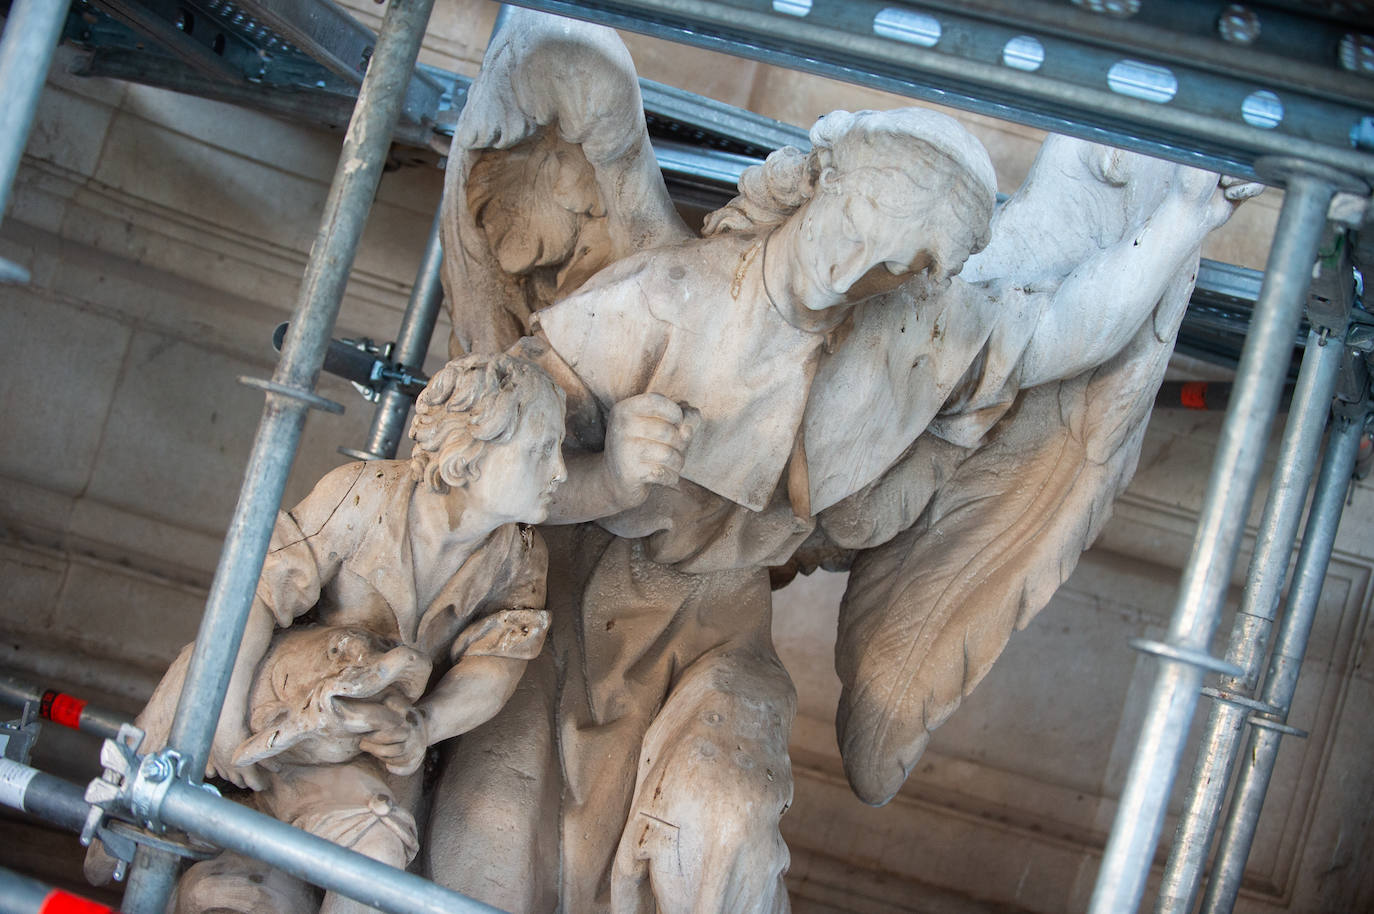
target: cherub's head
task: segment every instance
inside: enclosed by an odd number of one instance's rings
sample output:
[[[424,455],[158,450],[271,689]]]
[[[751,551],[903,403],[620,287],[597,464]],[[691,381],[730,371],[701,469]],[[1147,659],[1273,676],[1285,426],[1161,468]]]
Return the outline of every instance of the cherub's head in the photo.
[[[908,108],[889,111],[834,112],[820,119],[811,130],[812,149],[809,165],[816,187],[800,214],[798,266],[809,265],[816,288],[852,302],[892,288],[924,269],[937,281],[958,273],[969,255],[986,245],[996,198],[995,174],[985,148],[954,119],[926,109]]]
[[[431,380],[418,397],[410,435],[415,443],[411,459],[412,475],[439,495],[454,489],[465,490],[464,511],[481,511],[499,522],[541,523],[546,517],[554,489],[567,477],[561,450],[564,431],[564,394],[535,363],[511,355],[469,355],[449,362]]]

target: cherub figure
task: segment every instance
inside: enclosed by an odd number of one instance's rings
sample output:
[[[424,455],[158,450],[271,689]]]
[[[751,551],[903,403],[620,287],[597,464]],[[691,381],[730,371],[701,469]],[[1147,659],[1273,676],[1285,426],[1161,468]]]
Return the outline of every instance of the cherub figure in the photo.
[[[252,802],[281,819],[403,869],[419,848],[415,817],[421,798],[420,770],[427,748],[480,725],[500,709],[543,644],[550,620],[544,608],[547,550],[533,524],[545,521],[568,474],[563,460],[564,394],[537,365],[513,355],[475,355],[451,361],[433,377],[416,402],[411,459],[347,464],[326,475],[300,504],[278,516],[213,746],[208,772],[257,791]],[[658,398],[640,398],[615,409],[616,422],[604,454],[579,464],[585,492],[570,505],[605,497],[619,504],[653,480],[672,481],[681,458],[671,450],[646,455],[639,441],[656,433],[657,413],[679,408]],[[182,882],[179,910],[223,909],[227,898],[242,898],[241,910],[298,909],[308,892],[249,860],[219,858],[194,867]],[[137,723],[147,732],[146,750],[164,746],[189,659],[189,645],[165,675]],[[368,910],[343,897],[326,896],[321,911]],[[88,865],[88,876],[108,875],[97,851]]]

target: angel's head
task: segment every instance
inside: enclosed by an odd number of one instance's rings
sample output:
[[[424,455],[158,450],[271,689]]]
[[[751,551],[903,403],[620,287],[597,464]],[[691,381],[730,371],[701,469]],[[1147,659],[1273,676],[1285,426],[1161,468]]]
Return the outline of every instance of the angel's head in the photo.
[[[481,511],[498,523],[513,521],[541,523],[546,517],[554,489],[567,477],[561,451],[564,427],[564,394],[535,363],[508,354],[466,356],[449,362],[429,382],[417,399],[410,436],[415,442],[411,459],[411,474],[436,494],[444,495],[457,488],[464,491],[464,511]]]
[[[884,112],[835,112],[820,119],[811,131],[812,150],[808,167],[815,187],[808,202],[793,218],[799,221],[798,239],[803,250],[797,264],[812,264],[815,285],[851,303],[895,287],[915,273],[927,270],[936,281],[957,274],[970,254],[986,245],[996,198],[995,174],[985,148],[951,117],[916,107]]]

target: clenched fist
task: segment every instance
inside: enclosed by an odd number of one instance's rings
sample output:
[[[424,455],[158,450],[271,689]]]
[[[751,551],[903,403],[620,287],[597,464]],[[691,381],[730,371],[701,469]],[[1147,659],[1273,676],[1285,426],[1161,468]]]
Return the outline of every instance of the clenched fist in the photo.
[[[685,458],[687,448],[700,422],[700,412],[689,406],[682,406],[659,394],[645,393],[616,403],[611,410],[604,453],[609,480],[622,507],[633,507],[645,501],[650,484],[676,487]]]

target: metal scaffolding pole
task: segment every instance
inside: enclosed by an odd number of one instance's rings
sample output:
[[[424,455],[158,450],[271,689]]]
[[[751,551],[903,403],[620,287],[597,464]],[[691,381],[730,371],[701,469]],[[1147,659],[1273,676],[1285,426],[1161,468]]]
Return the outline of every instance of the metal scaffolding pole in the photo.
[[[32,124],[40,94],[67,15],[69,0],[17,0],[11,5],[0,42],[0,190],[0,219],[6,211],[12,186]],[[30,275],[22,266],[0,258],[0,283],[27,283]]]
[[[0,914],[56,914],[61,911],[70,914],[109,914],[110,908],[67,892],[51,888],[39,882],[0,867]]]
[[[84,797],[84,788],[11,759],[0,758],[0,804],[23,811],[64,829],[79,832],[83,831],[90,808]]]
[[[419,373],[428,351],[444,294],[442,279],[443,251],[441,233],[443,207],[441,201],[432,222],[424,253],[414,282],[391,359],[403,374]],[[339,448],[345,455],[367,460],[395,459],[412,399],[404,390],[404,380],[389,379],[381,392],[365,448],[358,450]],[[512,7],[501,3],[489,37],[489,45],[511,17]]]
[[[1343,346],[1315,330],[1310,333],[1269,494],[1260,523],[1244,594],[1232,631],[1226,659],[1244,671],[1241,677],[1223,676],[1219,688],[1210,693],[1215,698],[1192,779],[1187,809],[1181,817],[1155,908],[1158,914],[1185,914],[1192,911],[1237,752],[1245,718],[1255,704],[1247,699],[1254,691],[1267,650],[1293,548],[1316,465],[1343,354]]]
[[[1202,907],[1203,914],[1225,914],[1233,909],[1283,734],[1292,730],[1286,723],[1355,464],[1365,423],[1367,402],[1347,415],[1336,415],[1314,496],[1288,600],[1288,608],[1280,627],[1260,700],[1275,710],[1250,716],[1251,730],[1245,749],[1232,804],[1218,849],[1214,870]]]
[[[433,5],[433,0],[391,0],[351,119],[278,366],[271,382],[255,382],[267,391],[267,401],[211,589],[168,742],[185,760],[185,775],[197,783],[203,774],[288,474],[311,406],[338,409],[313,392],[342,297]],[[175,881],[176,859],[141,848],[124,901],[128,914],[161,914]]]
[[[1244,524],[1281,391],[1284,373],[1273,368],[1288,362],[1331,198],[1352,180],[1331,169],[1292,160],[1270,162],[1285,174],[1287,191],[1267,263],[1264,280],[1236,378],[1237,394],[1227,411],[1194,542],[1165,644],[1153,646],[1161,663],[1091,901],[1091,914],[1120,914],[1138,909],[1205,670],[1239,671],[1207,655],[1243,532]]]
[[[392,867],[181,781],[172,782],[155,813],[164,824],[182,829],[215,845],[263,860],[288,873],[391,914],[500,914],[500,910],[441,887],[419,876]]]
[[[392,914],[438,914],[442,912],[495,912],[499,910],[437,885],[420,877],[389,866],[217,795],[203,788],[170,778],[171,767],[141,766],[124,772],[128,810],[141,820],[167,824],[221,847],[265,861],[288,873]],[[84,833],[90,825],[91,802],[83,788],[13,760],[0,758],[0,804],[24,811],[60,827]],[[155,777],[154,772],[160,771],[167,777]]]
[[[122,725],[129,722],[129,718],[125,715],[92,705],[78,697],[51,689],[36,687],[8,676],[0,676],[0,700],[20,706],[30,703],[37,704],[40,718],[84,732],[102,739],[116,738]]]
[[[440,234],[441,214],[436,212],[426,246],[403,318],[392,359],[404,373],[418,372],[423,366],[443,299],[441,276],[443,254]],[[388,380],[379,398],[365,449],[360,452],[345,451],[348,455],[369,459],[395,459],[413,397],[405,393],[401,380]]]

